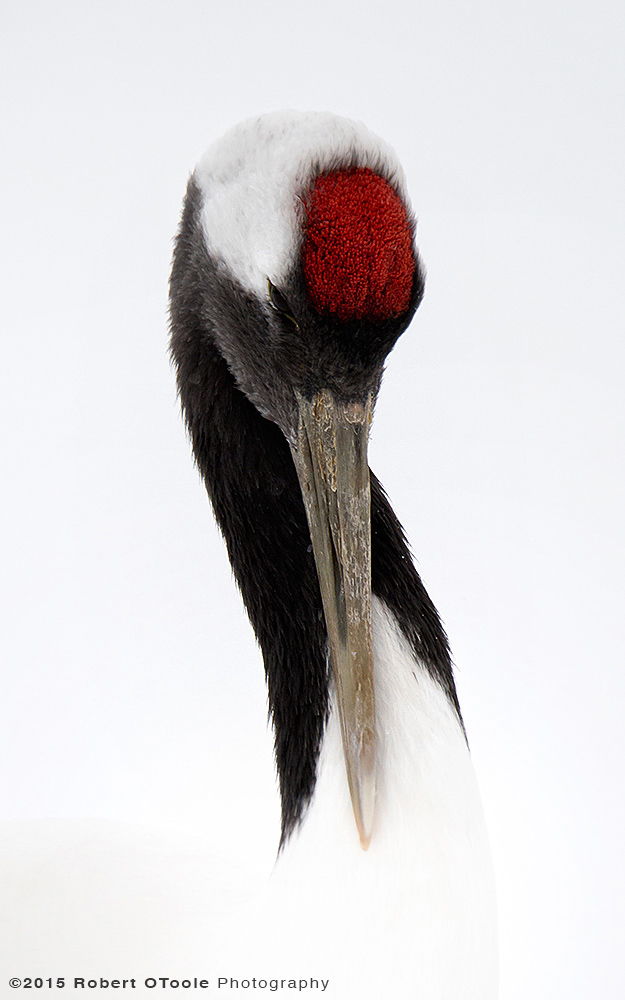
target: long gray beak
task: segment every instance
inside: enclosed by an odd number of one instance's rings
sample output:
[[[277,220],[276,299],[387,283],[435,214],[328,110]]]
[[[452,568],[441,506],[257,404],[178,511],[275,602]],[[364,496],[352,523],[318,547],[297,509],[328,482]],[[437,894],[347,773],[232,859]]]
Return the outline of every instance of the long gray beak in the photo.
[[[375,709],[371,617],[371,508],[367,445],[373,405],[371,396],[365,404],[339,402],[325,389],[309,402],[298,393],[299,421],[296,443],[291,447],[305,504],[325,616],[331,662],[335,680],[348,782],[354,814],[362,848],[366,850],[370,843],[375,807]]]

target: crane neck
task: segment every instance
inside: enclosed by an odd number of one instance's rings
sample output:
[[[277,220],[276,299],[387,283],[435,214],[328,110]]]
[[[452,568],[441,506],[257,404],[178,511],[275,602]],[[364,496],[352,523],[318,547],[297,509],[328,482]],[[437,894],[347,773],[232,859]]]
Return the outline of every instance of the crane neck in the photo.
[[[201,196],[191,181],[175,250],[171,281],[171,350],[177,369],[179,393],[194,452],[227,547],[232,568],[263,654],[282,805],[282,840],[284,844],[302,818],[314,792],[320,751],[328,716],[330,683],[325,623],[310,536],[296,471],[286,439],[276,424],[264,418],[241,391],[218,349],[206,300],[218,266],[209,259],[200,224]],[[441,622],[414,566],[402,530],[377,479],[371,473],[372,537],[372,590],[393,615],[411,648],[442,688],[460,719],[447,641]]]

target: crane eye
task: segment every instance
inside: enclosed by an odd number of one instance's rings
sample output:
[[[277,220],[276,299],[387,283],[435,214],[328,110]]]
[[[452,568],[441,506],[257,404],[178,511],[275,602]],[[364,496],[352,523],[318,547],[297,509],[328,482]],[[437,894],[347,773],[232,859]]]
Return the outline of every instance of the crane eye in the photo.
[[[268,283],[269,299],[271,304],[275,311],[279,313],[292,323],[299,329],[297,321],[292,314],[291,308],[284,296],[276,286],[268,278]]]

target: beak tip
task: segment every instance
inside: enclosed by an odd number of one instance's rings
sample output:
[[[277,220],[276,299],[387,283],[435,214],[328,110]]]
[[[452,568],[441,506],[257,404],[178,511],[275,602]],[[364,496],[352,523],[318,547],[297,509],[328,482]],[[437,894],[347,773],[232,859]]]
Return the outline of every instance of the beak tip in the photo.
[[[355,797],[353,795],[352,800],[360,844],[363,851],[367,851],[371,842],[374,822],[376,791],[375,773],[373,769],[366,777],[362,774],[356,786],[358,790]]]
[[[368,851],[371,841],[371,834],[365,834],[361,832],[359,836],[360,842],[360,846],[363,851]]]

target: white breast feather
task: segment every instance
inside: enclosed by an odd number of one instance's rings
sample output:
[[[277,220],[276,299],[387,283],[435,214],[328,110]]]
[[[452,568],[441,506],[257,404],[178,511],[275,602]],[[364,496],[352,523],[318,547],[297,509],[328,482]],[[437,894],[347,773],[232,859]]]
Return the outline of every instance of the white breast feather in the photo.
[[[337,712],[334,706],[324,741],[315,795],[307,816],[279,859],[272,878],[269,897],[251,918],[262,938],[262,957],[266,968],[309,969],[330,980],[329,995],[339,1000],[493,1000],[497,994],[496,917],[492,870],[480,799],[466,742],[455,712],[440,687],[417,661],[392,616],[381,602],[374,598],[373,611],[376,704],[379,759],[376,819],[369,851],[360,849],[348,792]]]

